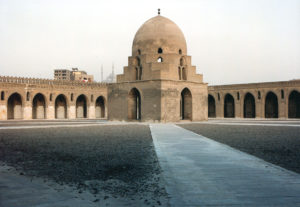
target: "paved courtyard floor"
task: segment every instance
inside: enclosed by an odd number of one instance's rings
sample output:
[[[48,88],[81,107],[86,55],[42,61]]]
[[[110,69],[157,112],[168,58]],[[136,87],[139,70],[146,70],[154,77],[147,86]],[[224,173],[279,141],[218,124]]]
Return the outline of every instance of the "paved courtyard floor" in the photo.
[[[172,124],[151,124],[150,127],[156,150],[163,172],[166,182],[166,187],[167,191],[171,196],[170,202],[171,206],[292,206],[300,206],[300,175],[271,164],[255,157],[232,148]]]
[[[15,206],[33,207],[52,206],[155,206],[294,206],[300,206],[300,174],[285,169],[244,152],[238,150],[239,146],[246,147],[242,144],[235,145],[236,149],[229,146],[233,141],[228,138],[238,136],[234,131],[247,127],[251,127],[245,131],[250,135],[249,140],[253,137],[253,131],[257,131],[257,127],[272,127],[282,133],[281,139],[289,138],[294,142],[298,139],[294,134],[300,130],[300,121],[244,120],[227,119],[229,120],[211,120],[199,123],[186,123],[178,125],[174,124],[140,124],[144,126],[149,126],[158,160],[162,171],[162,182],[168,194],[169,201],[153,203],[142,200],[129,202],[126,198],[108,199],[104,202],[100,201],[97,196],[85,191],[79,193],[70,187],[56,184],[39,178],[32,179],[8,166],[4,165],[0,166],[0,207],[10,207],[15,201]],[[107,122],[103,120],[86,120],[72,121],[66,120],[64,121],[16,121],[0,122],[0,138],[8,131],[21,133],[25,130],[80,129],[87,129],[95,134],[92,128],[125,125],[134,125],[138,123],[131,123]],[[214,134],[218,126],[223,128],[219,134]],[[251,145],[256,145],[256,142],[241,141]],[[212,139],[202,136],[200,132],[209,135]],[[281,144],[276,143],[279,139],[277,136],[274,147]],[[223,140],[219,137],[230,137]],[[21,205],[26,202],[31,205]],[[234,127],[227,131],[229,126]],[[272,140],[273,135],[267,141]],[[190,130],[184,129],[190,127]]]

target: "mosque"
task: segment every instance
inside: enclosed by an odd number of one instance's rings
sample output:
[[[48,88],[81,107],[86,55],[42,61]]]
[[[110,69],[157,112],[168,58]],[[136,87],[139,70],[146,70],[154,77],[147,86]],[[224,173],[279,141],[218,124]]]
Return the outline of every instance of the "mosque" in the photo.
[[[132,46],[132,53],[128,60],[128,66],[124,67],[124,73],[117,76],[116,83],[85,83],[73,81],[38,79],[0,76],[0,89],[1,93],[0,106],[0,120],[19,119],[29,120],[34,119],[82,119],[80,118],[126,121],[175,122],[183,120],[196,121],[202,121],[211,118],[273,118],[277,119],[300,118],[300,80],[276,82],[210,86],[203,82],[203,74],[196,74],[196,67],[191,64],[191,56],[188,55],[186,41],[183,33],[176,24],[159,14],[145,22],[136,33]]]

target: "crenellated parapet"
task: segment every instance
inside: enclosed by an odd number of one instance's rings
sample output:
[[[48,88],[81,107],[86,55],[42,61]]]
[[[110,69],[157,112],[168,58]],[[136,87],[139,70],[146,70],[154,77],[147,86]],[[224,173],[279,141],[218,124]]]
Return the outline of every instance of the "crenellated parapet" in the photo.
[[[70,86],[88,88],[105,88],[107,87],[108,83],[88,82],[84,83],[84,82],[75,81],[59,80],[48,79],[32,78],[20,77],[4,76],[0,76],[0,83],[6,83],[19,84],[38,85],[47,85],[51,87],[60,86],[58,87],[65,86]]]

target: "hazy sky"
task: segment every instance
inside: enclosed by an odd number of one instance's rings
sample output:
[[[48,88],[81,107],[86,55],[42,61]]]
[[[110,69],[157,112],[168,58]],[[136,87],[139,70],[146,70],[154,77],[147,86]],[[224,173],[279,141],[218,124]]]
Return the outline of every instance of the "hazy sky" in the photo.
[[[81,0],[0,0],[0,75],[20,76],[44,78],[53,78],[53,69],[78,67],[94,75],[96,80],[100,80],[100,68],[103,63],[105,77],[109,73],[114,62],[116,73],[123,73],[123,67],[128,65],[128,58],[131,54],[132,41],[137,30],[148,19],[157,15],[157,8],[161,8],[162,15],[172,20],[180,27],[184,34],[187,42],[188,54],[192,56],[192,64],[197,66],[197,72],[204,74],[204,81],[210,84],[225,84],[300,79],[300,0],[146,0],[123,1],[119,0]]]

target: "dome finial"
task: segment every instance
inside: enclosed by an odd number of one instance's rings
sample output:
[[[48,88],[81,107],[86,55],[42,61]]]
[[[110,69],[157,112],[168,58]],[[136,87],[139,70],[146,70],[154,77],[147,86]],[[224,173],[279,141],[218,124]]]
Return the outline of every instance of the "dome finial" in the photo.
[[[158,8],[158,15],[160,15],[160,8]]]

